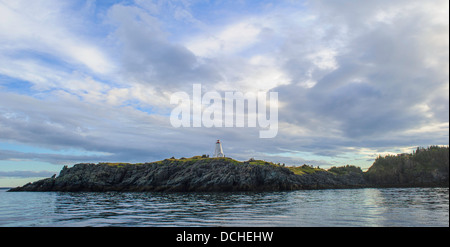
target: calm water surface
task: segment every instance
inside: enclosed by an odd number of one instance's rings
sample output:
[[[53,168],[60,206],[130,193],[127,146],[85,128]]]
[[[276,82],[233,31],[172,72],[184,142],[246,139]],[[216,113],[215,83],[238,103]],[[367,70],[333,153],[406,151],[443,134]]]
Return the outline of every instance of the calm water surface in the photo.
[[[449,227],[449,188],[393,188],[391,189],[366,189],[320,190],[280,192],[202,193],[162,193],[126,192],[105,192],[101,193],[91,192],[8,192],[4,189],[0,189],[0,226],[276,226],[444,226]]]

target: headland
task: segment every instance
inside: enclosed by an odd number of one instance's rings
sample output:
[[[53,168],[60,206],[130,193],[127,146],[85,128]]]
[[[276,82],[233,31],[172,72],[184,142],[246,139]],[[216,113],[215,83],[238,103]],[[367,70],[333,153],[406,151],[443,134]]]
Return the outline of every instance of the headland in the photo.
[[[449,147],[432,146],[425,149],[420,149],[412,154],[404,154],[378,157],[368,171],[364,172],[359,167],[353,166],[333,167],[327,170],[312,167],[307,165],[287,167],[283,165],[265,161],[252,159],[242,162],[227,157],[211,158],[204,155],[178,159],[172,158],[155,162],[131,164],[127,163],[81,163],[69,168],[65,167],[57,175],[15,188],[9,191],[176,191],[180,192],[203,191],[275,191],[317,189],[331,189],[377,187],[449,187]]]

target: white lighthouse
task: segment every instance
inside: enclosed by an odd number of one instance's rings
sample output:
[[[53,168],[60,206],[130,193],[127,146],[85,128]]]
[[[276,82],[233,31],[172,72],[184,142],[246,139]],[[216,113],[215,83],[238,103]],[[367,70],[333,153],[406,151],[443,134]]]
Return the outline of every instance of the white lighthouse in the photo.
[[[214,156],[212,157],[224,157],[224,152],[223,154],[222,146],[220,140],[217,140],[215,148]]]

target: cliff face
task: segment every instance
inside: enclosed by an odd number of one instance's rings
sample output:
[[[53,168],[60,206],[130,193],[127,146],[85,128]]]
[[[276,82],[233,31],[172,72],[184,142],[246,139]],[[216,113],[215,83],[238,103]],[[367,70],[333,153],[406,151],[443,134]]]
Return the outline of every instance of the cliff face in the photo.
[[[253,164],[246,162],[240,162],[227,158],[191,158],[183,160],[168,159],[159,162],[140,164],[77,164],[70,168],[64,168],[57,177],[45,179],[16,188],[10,191],[271,191],[324,188],[342,188],[357,185],[360,181],[353,181],[347,178],[334,175],[325,171],[299,176],[288,169],[271,163]]]
[[[443,186],[448,187],[449,183],[449,147],[442,147],[432,146],[426,149],[418,149],[412,154],[405,154],[394,156],[378,157],[374,163],[364,175],[365,180],[372,185],[381,187],[402,186],[406,186],[410,187],[417,186]]]

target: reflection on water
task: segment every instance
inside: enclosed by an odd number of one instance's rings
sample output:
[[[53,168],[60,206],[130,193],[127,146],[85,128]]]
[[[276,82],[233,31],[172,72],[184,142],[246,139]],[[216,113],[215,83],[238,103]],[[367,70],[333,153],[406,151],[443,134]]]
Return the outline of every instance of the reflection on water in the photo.
[[[270,193],[130,193],[108,192],[106,193],[60,193],[57,197],[55,205],[55,214],[70,216],[58,221],[58,224],[69,225],[89,225],[102,226],[106,225],[125,226],[204,226],[247,225],[268,224],[271,217],[286,213],[288,209],[288,192]]]
[[[0,191],[0,226],[449,226],[449,188],[400,188],[402,189],[357,189],[335,190],[319,190],[280,192],[203,193],[173,193],[109,192],[100,193],[90,192],[67,193],[59,192],[10,192]]]
[[[371,208],[374,216],[372,219],[374,225],[393,226],[420,226],[427,225],[427,222],[439,222],[441,226],[449,226],[448,216],[449,208],[449,195],[448,188],[436,188],[432,189],[416,188],[401,188],[397,189],[375,189],[367,190],[367,208]]]

